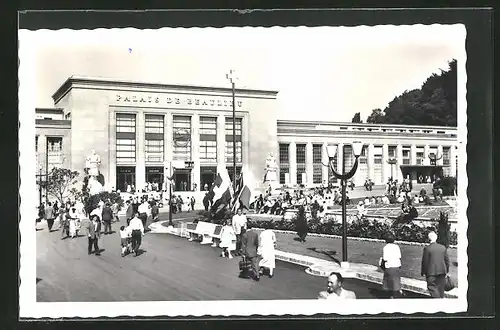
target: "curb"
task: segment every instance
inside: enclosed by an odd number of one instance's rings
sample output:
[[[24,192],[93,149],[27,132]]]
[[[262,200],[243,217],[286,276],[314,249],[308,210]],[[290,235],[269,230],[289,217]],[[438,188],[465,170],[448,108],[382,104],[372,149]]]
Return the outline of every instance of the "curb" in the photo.
[[[342,269],[338,264],[320,259],[303,255],[276,250],[275,255],[276,259],[281,261],[295,264],[306,267],[306,273],[316,276],[327,277],[333,271],[339,271],[345,278],[355,278],[377,284],[382,284],[383,274],[377,276],[355,269],[357,267],[361,267],[373,271],[379,267],[371,265],[353,263],[355,268]],[[427,283],[424,281],[405,277],[401,277],[401,287],[403,290],[413,292],[430,296],[427,287]],[[163,221],[150,224],[151,233],[164,233],[182,237],[179,228],[169,228],[162,225]],[[456,293],[457,289],[445,293],[445,298],[458,298]],[[284,231],[287,233],[291,233],[295,234],[295,232]]]

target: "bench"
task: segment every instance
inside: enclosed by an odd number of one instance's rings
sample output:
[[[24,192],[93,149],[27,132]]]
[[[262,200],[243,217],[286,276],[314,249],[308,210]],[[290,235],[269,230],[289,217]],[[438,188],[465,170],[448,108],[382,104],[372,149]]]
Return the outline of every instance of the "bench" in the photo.
[[[201,244],[212,244],[213,247],[215,244],[213,241],[214,238],[220,239],[223,225],[218,225],[211,223],[200,221],[201,222],[187,224],[186,231],[187,233],[197,235],[202,237]],[[193,241],[191,234],[189,240]]]

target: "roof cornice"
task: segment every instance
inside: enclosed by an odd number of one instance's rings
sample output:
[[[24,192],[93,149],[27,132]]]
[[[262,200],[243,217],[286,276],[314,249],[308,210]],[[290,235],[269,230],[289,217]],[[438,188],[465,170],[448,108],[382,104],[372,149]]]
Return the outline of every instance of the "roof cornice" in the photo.
[[[277,120],[277,128],[292,127],[296,127],[298,126],[302,128],[310,127],[314,128],[317,126],[340,126],[347,127],[370,128],[400,129],[417,130],[429,129],[438,130],[455,130],[458,128],[455,126],[439,126],[413,125],[391,124],[381,124],[361,123],[339,122],[315,121],[293,120]]]
[[[210,92],[226,93],[230,94],[233,90],[231,88],[212,86],[179,85],[159,83],[122,80],[98,77],[71,76],[64,82],[52,96],[55,103],[56,103],[76,85],[83,86],[90,86],[109,87],[118,89],[123,88],[132,88],[143,89],[147,88],[174,91]],[[259,96],[276,97],[279,92],[274,90],[263,90],[239,88],[235,88],[235,92],[236,94],[240,93],[249,94],[253,96]]]

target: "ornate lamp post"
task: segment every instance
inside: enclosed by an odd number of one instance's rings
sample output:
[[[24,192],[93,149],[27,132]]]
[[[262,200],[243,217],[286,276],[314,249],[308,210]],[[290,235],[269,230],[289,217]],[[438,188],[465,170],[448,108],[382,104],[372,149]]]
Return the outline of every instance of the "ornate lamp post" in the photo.
[[[391,179],[395,178],[393,176],[393,169],[394,165],[398,164],[397,163],[397,159],[395,158],[389,158],[387,161],[387,163],[391,165],[390,167],[391,169]]]
[[[232,134],[233,146],[233,191],[236,192],[236,146],[235,141],[236,143],[235,130],[235,83],[238,79],[236,75],[234,70],[230,70],[230,71],[227,75],[226,73],[226,78],[231,82],[232,86],[232,112],[233,130]]]
[[[348,180],[353,177],[358,167],[358,159],[361,154],[363,146],[362,142],[357,141],[352,143],[352,147],[355,158],[354,166],[346,174],[345,163],[346,162],[342,162],[342,173],[340,174],[336,172],[333,166],[333,159],[337,151],[337,145],[329,145],[326,147],[329,160],[328,166],[330,166],[333,174],[336,178],[340,179],[342,188],[342,225],[343,229],[342,240],[342,257],[341,268],[348,268],[349,266],[347,259],[347,225],[346,202],[346,188]]]
[[[437,154],[431,153],[428,156],[430,160],[430,165],[435,167],[436,169],[437,165],[437,161],[441,159],[443,157],[442,153],[439,157]],[[436,171],[434,169],[434,175],[436,175]]]

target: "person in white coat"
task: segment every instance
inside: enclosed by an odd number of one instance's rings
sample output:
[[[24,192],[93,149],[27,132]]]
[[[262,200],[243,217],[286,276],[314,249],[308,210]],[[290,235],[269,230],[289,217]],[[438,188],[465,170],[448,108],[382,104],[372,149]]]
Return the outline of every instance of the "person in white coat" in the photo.
[[[275,257],[276,237],[274,232],[270,229],[265,229],[260,235],[258,253],[261,257],[259,265],[262,268],[269,270],[269,277],[274,277],[275,261]]]

